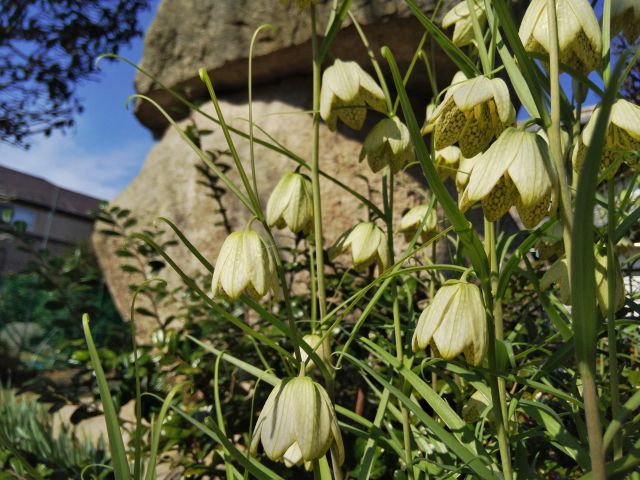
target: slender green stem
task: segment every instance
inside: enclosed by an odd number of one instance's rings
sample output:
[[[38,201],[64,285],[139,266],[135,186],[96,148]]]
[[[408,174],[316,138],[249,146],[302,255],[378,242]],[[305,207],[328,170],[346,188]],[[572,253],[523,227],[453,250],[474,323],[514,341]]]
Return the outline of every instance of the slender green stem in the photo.
[[[494,300],[493,307],[494,332],[488,332],[495,334],[496,339],[500,341],[504,341],[504,330],[502,306],[501,300],[496,298],[499,275],[499,271],[495,238],[495,224],[484,218],[485,244],[485,248],[489,261],[491,273],[491,289]],[[503,418],[505,431],[508,439],[508,410],[506,398],[506,387],[504,378],[498,377],[499,400]]]
[[[382,189],[387,235],[388,265],[393,265],[395,262],[394,253],[393,220],[394,182],[394,173],[390,170],[388,175],[382,176]],[[396,357],[401,364],[404,359],[404,351],[402,337],[402,332],[399,306],[397,281],[394,279],[391,283],[391,287],[390,291],[393,298],[393,317]],[[412,459],[411,438],[411,434],[409,418],[409,413],[403,403],[399,401],[399,407],[401,412],[403,428],[403,437],[405,457],[405,461],[407,469],[407,475],[410,480],[414,479]]]
[[[607,267],[608,305],[607,318],[608,348],[610,383],[611,407],[611,417],[615,418],[619,415],[621,408],[617,352],[617,337],[615,323],[616,289],[615,246],[614,240],[616,225],[615,184],[615,179],[609,179],[607,185],[608,189],[607,242]],[[613,437],[613,447],[614,459],[622,458],[622,436],[620,431]]]
[[[312,333],[316,333],[318,321],[317,320],[317,298],[316,275],[313,243],[310,238],[308,242],[309,250],[310,276],[311,304],[311,327]]]
[[[573,223],[573,218],[571,208],[571,199],[562,152],[560,114],[561,116],[560,101],[561,97],[560,84],[559,55],[559,47],[556,4],[556,0],[548,0],[547,5],[549,32],[549,51],[551,107],[550,119],[551,123],[548,129],[548,135],[551,155],[554,165],[554,181],[556,188],[556,193],[559,197],[560,214],[563,221],[563,238],[566,252],[571,252],[571,235]],[[570,271],[571,259],[567,253],[568,270]]]
[[[479,56],[484,74],[488,76],[492,69],[491,62],[485,43],[483,34],[476,12],[476,4],[474,0],[467,0],[467,4],[473,28]]]
[[[319,172],[319,156],[320,98],[320,71],[321,67],[318,55],[318,48],[316,26],[316,14],[315,5],[311,3],[310,10],[312,35],[313,69],[313,129],[311,174],[314,217],[314,234],[317,280],[317,291],[321,322],[326,315],[327,310],[323,248],[322,213]]]

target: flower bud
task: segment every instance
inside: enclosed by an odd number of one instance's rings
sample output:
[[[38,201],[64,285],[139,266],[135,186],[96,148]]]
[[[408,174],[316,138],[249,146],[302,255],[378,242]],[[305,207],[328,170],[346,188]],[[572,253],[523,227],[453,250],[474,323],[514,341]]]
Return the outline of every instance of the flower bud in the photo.
[[[611,34],[615,35],[622,32],[630,44],[634,44],[640,35],[640,2],[637,0],[616,0],[611,2]]]
[[[422,243],[427,241],[437,233],[437,215],[435,207],[433,208],[426,204],[415,206],[406,212],[401,219],[399,228],[399,232],[403,233],[407,242],[411,241],[421,225],[426,216],[425,223],[423,229],[420,233],[420,239]]]
[[[284,462],[288,467],[316,460],[324,456],[330,448],[333,456],[341,465],[344,460],[344,447],[334,408],[324,388],[308,377],[301,376],[281,381],[272,391],[266,401],[257,421],[250,447],[251,454],[256,454],[260,442],[266,454],[271,460]]]
[[[474,284],[462,280],[458,281],[447,281],[436,293],[431,303],[421,314],[412,340],[413,351],[424,350],[430,343],[440,357],[446,360],[451,360],[463,352],[468,363],[477,366],[481,364],[487,349],[487,333],[486,316],[479,288]]]
[[[378,266],[380,272],[384,270],[388,265],[388,253],[387,240],[383,231],[372,222],[362,222],[355,226],[347,233],[342,236],[330,250],[329,254],[331,259],[342,253],[346,252],[350,247],[354,268],[361,272],[375,262]]]
[[[364,141],[359,158],[360,163],[366,157],[370,168],[375,174],[387,166],[394,174],[399,171],[409,162],[414,158],[413,149],[409,132],[406,126],[401,122],[397,116],[384,119],[377,123],[369,133]]]
[[[463,47],[475,43],[475,37],[472,20],[469,7],[467,0],[463,0],[452,8],[444,17],[442,21],[442,27],[446,29],[455,24],[452,40],[453,44],[459,47]],[[481,29],[484,29],[486,22],[486,16],[484,0],[473,0],[473,4],[476,16]]]
[[[598,22],[592,8],[587,0],[556,0],[556,5],[560,62],[585,75],[597,68],[601,61],[602,39]],[[527,52],[531,53],[548,54],[550,49],[547,10],[548,0],[533,0],[527,9],[520,25],[519,36]]]
[[[543,138],[533,133],[510,127],[504,131],[492,146],[476,159],[466,188],[460,199],[460,208],[464,213],[474,202],[481,201],[484,214],[491,221],[495,221],[507,212],[512,205],[516,205],[521,219],[526,228],[533,228],[547,215],[551,201],[551,179],[547,169],[550,164],[548,146]]]
[[[640,107],[624,99],[620,99],[615,102],[612,107],[606,132],[606,136],[601,165],[606,168],[618,157],[636,171],[640,170],[639,154],[640,150]],[[591,143],[595,127],[600,111],[600,106],[594,111],[583,131],[576,147],[573,152],[573,170],[579,174],[588,148]],[[615,169],[608,174],[611,179],[615,173]]]
[[[312,348],[321,360],[325,363],[329,361],[330,354],[330,350],[326,347],[325,349],[326,345],[323,341],[321,336],[316,334],[307,334],[301,339],[308,345]],[[304,349],[300,349],[301,359],[303,363],[307,361],[308,355]],[[316,366],[313,360],[309,360],[306,366],[308,370],[315,368]]]
[[[274,226],[280,229],[286,226],[294,233],[304,232],[307,233],[313,228],[313,208],[312,189],[311,182],[305,177],[298,173],[287,173],[281,179],[275,187],[268,201],[266,211],[266,217],[268,225],[272,227]]]
[[[430,122],[435,124],[434,135],[434,146],[438,150],[457,143],[464,157],[472,157],[486,150],[494,137],[498,136],[506,127],[515,123],[515,109],[511,103],[508,89],[504,81],[498,78],[490,79],[484,76],[479,76],[472,79],[453,84],[447,92],[445,99],[438,107]],[[454,77],[454,81],[459,80]]]
[[[222,245],[216,262],[212,279],[212,292],[214,296],[222,291],[231,301],[239,298],[241,294],[245,293],[254,298],[261,298],[272,288],[277,288],[277,279],[275,265],[273,259],[260,235],[256,232],[251,230],[244,230],[231,233],[225,240]]]
[[[327,124],[330,130],[335,131],[337,126],[338,118],[354,130],[361,130],[366,117],[366,105],[380,112],[386,112],[386,104],[383,91],[373,78],[354,61],[343,62],[337,58],[333,65],[325,70],[322,79],[320,106],[320,115]]]

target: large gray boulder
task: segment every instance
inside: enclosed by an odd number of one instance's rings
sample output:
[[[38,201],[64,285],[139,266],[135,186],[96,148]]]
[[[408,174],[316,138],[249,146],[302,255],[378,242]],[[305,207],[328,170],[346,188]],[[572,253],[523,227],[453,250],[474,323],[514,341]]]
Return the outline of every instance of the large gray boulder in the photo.
[[[206,68],[218,93],[246,87],[249,44],[256,28],[265,23],[273,25],[275,30],[264,29],[260,34],[255,46],[253,61],[253,81],[256,86],[295,75],[311,74],[311,32],[309,16],[306,11],[300,12],[293,1],[286,5],[278,0],[163,0],[145,37],[144,54],[140,66],[159,82],[180,92],[188,98],[198,100],[209,97],[198,75],[198,68]],[[412,15],[404,0],[352,0],[351,10],[358,23],[362,25],[371,44],[372,50],[377,53],[383,45],[390,46],[400,66],[407,66],[425,30]],[[333,57],[356,60],[362,65],[369,66],[367,53],[351,21],[347,17],[331,51]],[[146,76],[138,72],[136,79],[136,91],[151,97],[175,118],[184,118],[189,112],[168,93]],[[158,136],[167,126],[166,120],[148,103],[138,102],[136,112],[138,119]],[[439,81],[446,82],[450,77],[451,66],[438,50],[427,44],[424,51],[436,58]],[[318,32],[325,32],[333,1],[321,0],[317,6]],[[437,0],[416,0],[423,12],[431,16]],[[419,66],[412,78],[416,84],[426,85],[423,67]],[[455,1],[443,0],[435,18],[440,19]]]

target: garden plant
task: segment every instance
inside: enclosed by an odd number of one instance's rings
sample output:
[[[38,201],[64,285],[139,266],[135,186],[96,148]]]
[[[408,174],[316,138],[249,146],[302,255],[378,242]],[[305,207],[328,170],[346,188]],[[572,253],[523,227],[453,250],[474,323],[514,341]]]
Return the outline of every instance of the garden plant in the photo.
[[[640,438],[637,286],[628,270],[638,260],[624,248],[637,239],[640,132],[640,107],[618,95],[640,52],[635,46],[640,22],[640,1],[603,0],[600,20],[588,0],[534,0],[518,11],[509,0],[461,0],[438,25],[410,0],[407,5],[425,32],[408,70],[401,72],[390,49],[371,50],[364,31],[350,12],[351,0],[334,1],[326,32],[316,32],[316,1],[296,0],[301,15],[310,15],[313,76],[311,154],[292,152],[253,124],[251,98],[251,69],[249,65],[249,121],[246,130],[227,125],[211,79],[203,68],[199,73],[216,110],[209,116],[177,91],[168,92],[210,120],[212,129],[221,129],[228,143],[225,168],[202,148],[194,129],[184,130],[162,112],[202,160],[217,189],[240,199],[251,219],[237,230],[224,221],[229,233],[216,258],[205,258],[169,219],[161,219],[181,246],[190,250],[207,273],[206,281],[189,277],[148,231],[122,236],[145,246],[178,273],[199,310],[218,318],[217,331],[200,329],[195,320],[174,334],[207,357],[208,363],[193,362],[158,392],[144,394],[134,346],[137,423],[131,430],[131,448],[125,447],[116,410],[85,315],[83,325],[108,427],[112,467],[116,480],[154,478],[161,451],[182,450],[192,436],[208,439],[211,455],[192,458],[204,466],[192,476],[271,479],[280,478],[479,478],[639,478]],[[324,175],[320,128],[361,130],[370,115],[378,121],[366,135],[358,161],[366,161],[381,198],[364,197],[349,186],[349,179]],[[324,240],[321,182],[335,182],[363,206],[364,215],[331,246]],[[259,200],[260,176],[254,143],[288,157],[290,165],[264,205]],[[421,204],[394,217],[396,178],[415,165],[425,180]],[[330,48],[342,24],[350,18],[369,53],[370,66],[343,59]],[[425,42],[437,43],[459,70],[448,87],[439,90]],[[405,87],[413,72],[424,66],[430,77],[427,115],[414,111]],[[162,406],[150,418],[150,430],[143,426],[142,400],[153,395]],[[276,228],[294,233],[299,249],[283,249],[273,236]],[[209,403],[192,400],[196,371],[203,378]],[[229,401],[230,381],[243,380],[247,396]],[[233,139],[240,137],[250,140],[250,158],[240,158]],[[188,433],[173,442],[163,442],[175,421]],[[624,34],[629,48],[611,55],[612,38]],[[291,273],[304,273],[305,292],[293,291]],[[145,294],[160,280],[150,276],[137,291]],[[600,99],[593,112],[585,107],[588,91]],[[223,330],[237,336],[230,342],[218,334]],[[349,259],[341,270],[336,258]],[[255,31],[252,43],[269,24]],[[130,321],[137,314],[135,296]],[[138,94],[135,101],[154,101]]]

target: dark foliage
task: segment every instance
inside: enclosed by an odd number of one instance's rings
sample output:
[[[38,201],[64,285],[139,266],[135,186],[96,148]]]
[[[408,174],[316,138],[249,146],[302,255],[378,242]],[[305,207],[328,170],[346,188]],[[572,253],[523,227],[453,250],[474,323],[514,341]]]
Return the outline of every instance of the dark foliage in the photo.
[[[116,1],[84,0],[0,0],[0,140],[27,148],[29,136],[39,133],[49,134],[55,129],[63,129],[74,125],[74,116],[83,110],[75,89],[81,81],[92,78],[96,70],[94,61],[102,53],[117,53],[119,48],[141,34],[138,24],[138,13],[149,7],[149,0],[120,0]]]

